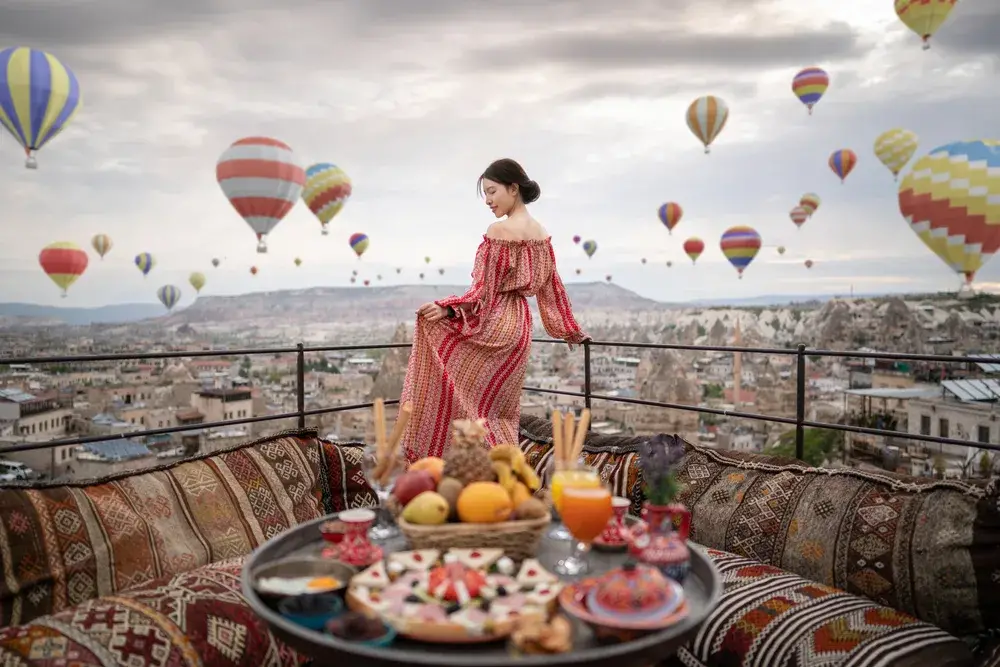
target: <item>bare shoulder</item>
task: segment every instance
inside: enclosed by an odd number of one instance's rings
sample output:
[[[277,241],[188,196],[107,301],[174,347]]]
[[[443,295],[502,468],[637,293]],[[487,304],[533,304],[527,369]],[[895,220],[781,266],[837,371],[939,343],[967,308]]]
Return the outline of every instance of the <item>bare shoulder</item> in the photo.
[[[518,241],[531,240],[544,240],[549,237],[546,229],[532,218],[502,220],[494,223],[489,226],[486,233],[488,237],[500,240]]]

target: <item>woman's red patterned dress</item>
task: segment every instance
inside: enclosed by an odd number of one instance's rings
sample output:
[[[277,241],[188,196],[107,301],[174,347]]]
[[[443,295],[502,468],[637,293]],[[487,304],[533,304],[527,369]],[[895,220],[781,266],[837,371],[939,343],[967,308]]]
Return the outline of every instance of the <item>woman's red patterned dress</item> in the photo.
[[[484,236],[476,254],[472,285],[465,294],[437,301],[438,306],[455,308],[456,317],[432,323],[418,316],[401,402],[412,401],[413,414],[402,443],[407,459],[411,462],[425,456],[441,456],[446,449],[453,419],[485,418],[489,444],[517,443],[521,392],[531,344],[532,318],[527,297],[535,296],[545,329],[551,337],[578,344],[588,337],[576,322],[563,284],[557,272],[551,240],[505,241]]]

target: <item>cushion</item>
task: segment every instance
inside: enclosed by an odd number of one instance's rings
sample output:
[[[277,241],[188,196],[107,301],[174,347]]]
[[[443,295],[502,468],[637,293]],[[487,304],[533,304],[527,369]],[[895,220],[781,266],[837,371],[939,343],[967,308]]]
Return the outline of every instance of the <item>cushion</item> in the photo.
[[[250,609],[241,593],[241,571],[244,558],[240,557],[198,568],[165,580],[149,583],[123,594],[89,600],[72,609],[35,619],[30,624],[0,629],[0,665],[31,665],[35,667],[151,667],[190,665],[261,667],[296,666],[303,664],[305,659],[274,637],[264,622]]]
[[[379,503],[377,495],[367,480],[362,467],[364,444],[356,442],[336,442],[321,439],[321,472],[323,505],[326,515],[353,508],[374,507]]]
[[[66,609],[93,598],[109,595],[220,560],[245,555],[268,539],[297,524],[321,516],[318,490],[319,448],[313,431],[280,434],[197,458],[140,471],[117,474],[98,481],[0,489],[0,613],[0,626],[14,625]]]
[[[936,627],[899,611],[826,585],[813,582],[775,567],[721,551],[708,549],[707,553],[720,571],[725,590],[718,606],[701,627],[695,636],[670,664],[682,664],[688,667],[731,666],[791,666],[888,665],[914,667],[954,667],[972,664],[973,658],[963,643]]]

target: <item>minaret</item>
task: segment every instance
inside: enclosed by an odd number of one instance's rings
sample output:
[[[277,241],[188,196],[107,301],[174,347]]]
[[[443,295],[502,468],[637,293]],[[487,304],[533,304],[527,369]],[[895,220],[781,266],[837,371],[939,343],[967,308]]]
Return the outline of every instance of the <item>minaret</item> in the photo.
[[[742,366],[742,355],[740,351],[734,354],[733,375],[733,401],[735,410],[739,411],[741,403],[741,388]],[[734,346],[738,347],[742,347],[742,341],[739,318],[736,322],[734,341]]]

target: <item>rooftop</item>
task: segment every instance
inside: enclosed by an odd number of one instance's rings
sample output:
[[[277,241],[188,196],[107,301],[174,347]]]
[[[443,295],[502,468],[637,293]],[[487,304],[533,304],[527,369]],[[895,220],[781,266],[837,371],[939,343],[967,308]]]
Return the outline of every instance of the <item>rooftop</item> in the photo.
[[[964,379],[966,380],[950,380],[942,382],[942,386],[946,391],[962,401],[977,402],[993,402],[1000,401],[1000,380]]]
[[[0,400],[17,403],[23,403],[36,400],[36,396],[33,395],[18,389],[10,388],[0,389]]]
[[[941,392],[941,388],[935,385],[918,385],[913,387],[897,388],[886,387],[882,388],[858,389],[849,389],[844,391],[845,394],[875,398],[894,399],[931,398],[939,396]]]

